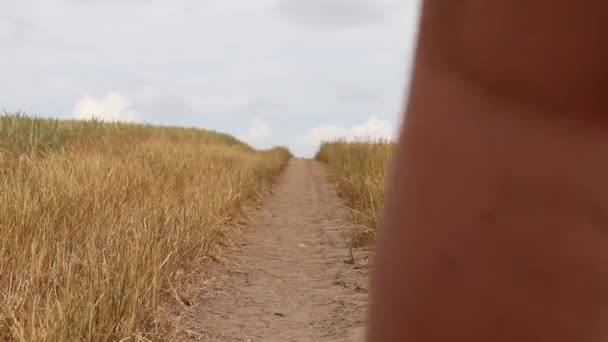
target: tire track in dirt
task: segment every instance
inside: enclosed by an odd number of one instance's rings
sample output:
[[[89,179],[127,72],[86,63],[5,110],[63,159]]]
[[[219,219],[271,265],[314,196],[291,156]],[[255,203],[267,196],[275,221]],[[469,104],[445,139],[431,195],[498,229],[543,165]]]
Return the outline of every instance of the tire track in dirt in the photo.
[[[216,279],[213,286],[186,314],[192,324],[189,340],[220,341],[356,341],[361,333],[365,321],[367,306],[367,264],[348,264],[349,254],[344,241],[343,231],[350,224],[347,210],[341,207],[339,199],[325,178],[322,168],[316,161],[295,159],[290,163],[273,194],[264,200],[261,210],[255,215],[253,221],[245,230],[240,249],[232,262],[211,271]],[[364,252],[359,252],[357,261],[365,259]]]

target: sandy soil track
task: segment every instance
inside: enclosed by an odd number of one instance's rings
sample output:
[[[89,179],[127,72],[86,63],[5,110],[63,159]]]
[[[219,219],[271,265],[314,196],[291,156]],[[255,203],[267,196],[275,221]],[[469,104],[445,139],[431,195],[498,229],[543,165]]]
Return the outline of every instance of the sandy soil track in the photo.
[[[348,211],[340,206],[341,202],[326,179],[322,169],[315,161],[294,159],[290,163],[280,182],[272,195],[266,198],[250,226],[246,228],[239,250],[234,257],[234,261],[213,271],[218,280],[214,282],[213,289],[200,298],[187,314],[194,323],[191,336],[192,340],[219,341],[358,341],[366,318],[368,278],[364,252],[357,252],[353,264],[342,233],[349,225]]]

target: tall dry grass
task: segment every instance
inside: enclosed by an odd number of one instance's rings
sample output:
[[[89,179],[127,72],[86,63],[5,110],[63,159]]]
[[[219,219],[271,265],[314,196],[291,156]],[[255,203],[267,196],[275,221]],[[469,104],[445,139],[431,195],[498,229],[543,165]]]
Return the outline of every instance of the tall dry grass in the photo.
[[[315,158],[326,164],[330,178],[337,184],[340,194],[346,198],[355,225],[352,235],[352,245],[357,246],[362,246],[375,239],[376,229],[382,225],[382,214],[384,207],[385,179],[395,147],[394,143],[382,141],[360,141],[354,142],[336,141],[322,144]]]
[[[164,320],[161,303],[174,297],[173,285],[195,268],[203,257],[213,257],[228,242],[231,223],[242,217],[242,210],[284,167],[291,154],[285,149],[258,152],[226,135],[198,130],[134,125],[36,119],[20,116],[0,116],[0,331],[0,340],[32,341],[125,341],[169,339],[171,328]]]

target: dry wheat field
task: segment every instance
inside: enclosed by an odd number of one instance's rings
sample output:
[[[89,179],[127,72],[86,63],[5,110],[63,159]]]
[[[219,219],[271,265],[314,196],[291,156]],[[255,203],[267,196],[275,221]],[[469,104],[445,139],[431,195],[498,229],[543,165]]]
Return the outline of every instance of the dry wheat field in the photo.
[[[163,320],[162,301],[171,297],[171,284],[183,281],[203,257],[212,257],[228,243],[230,226],[243,218],[243,210],[284,168],[291,154],[286,150],[257,151],[227,135],[201,130],[90,121],[63,121],[33,118],[20,115],[0,116],[0,340],[31,341],[93,341],[162,339],[172,327]]]

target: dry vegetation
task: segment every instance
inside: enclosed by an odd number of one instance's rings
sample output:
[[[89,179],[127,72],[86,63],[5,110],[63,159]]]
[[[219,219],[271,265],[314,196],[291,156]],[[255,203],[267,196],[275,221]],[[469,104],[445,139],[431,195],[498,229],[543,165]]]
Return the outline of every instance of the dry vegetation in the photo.
[[[394,144],[389,142],[355,142],[335,141],[337,142],[323,143],[315,158],[327,164],[330,178],[337,183],[341,195],[347,199],[347,203],[351,211],[355,227],[352,233],[352,243],[356,246],[360,246],[374,240],[376,230],[382,223],[382,213],[384,206],[385,176],[388,170],[388,166],[394,150]]]
[[[158,340],[166,337],[170,330],[161,319],[161,302],[173,298],[172,285],[193,270],[203,257],[213,257],[231,237],[227,231],[235,221],[242,218],[243,206],[252,201],[286,164],[291,155],[286,149],[256,151],[230,136],[202,130],[87,121],[64,121],[30,118],[18,115],[0,116],[0,340],[33,341],[79,341]]]

